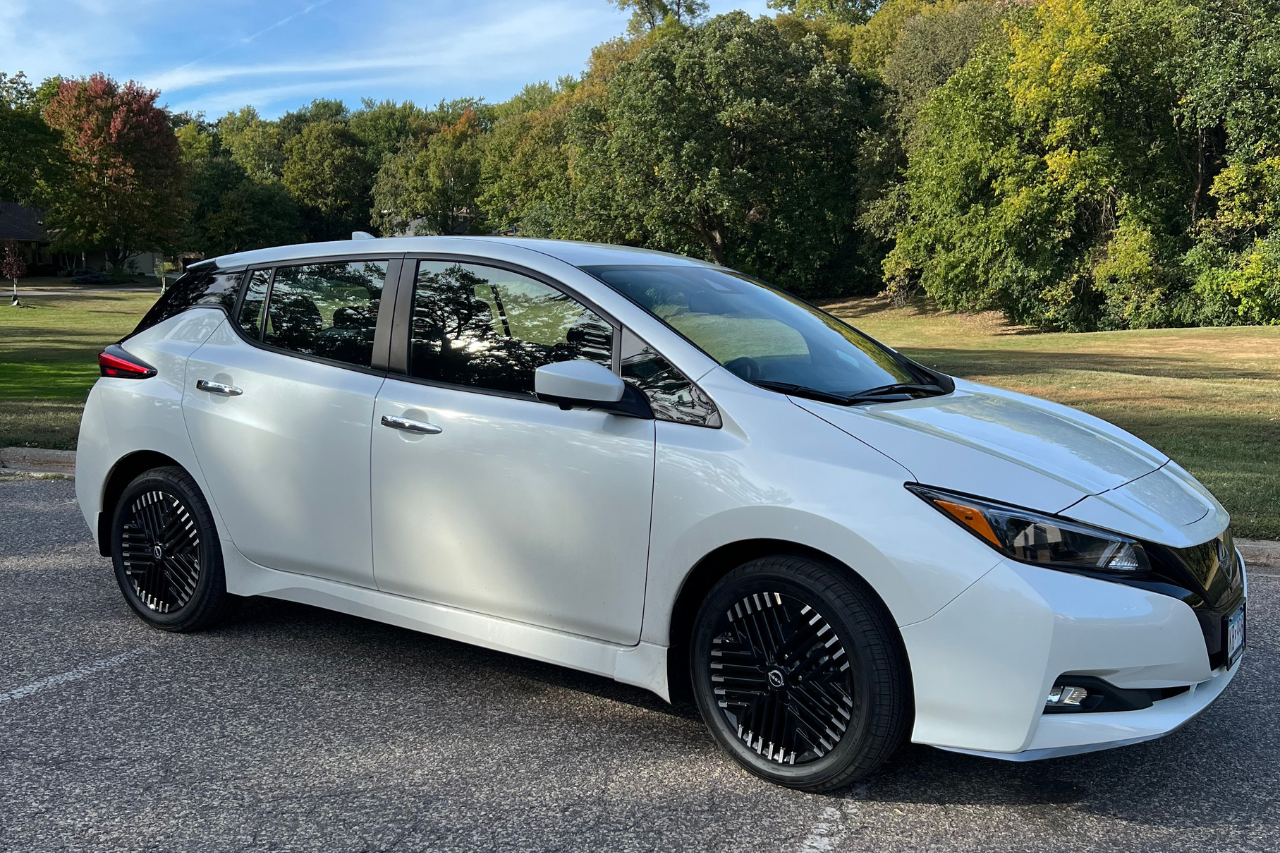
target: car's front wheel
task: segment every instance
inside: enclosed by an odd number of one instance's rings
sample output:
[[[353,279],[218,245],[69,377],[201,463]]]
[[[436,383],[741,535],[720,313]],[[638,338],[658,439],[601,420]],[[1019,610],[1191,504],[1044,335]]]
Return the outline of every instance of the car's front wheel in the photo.
[[[907,739],[911,718],[910,682],[903,650],[887,613],[865,585],[841,571],[810,559],[788,556],[773,556],[750,561],[726,575],[709,593],[696,618],[691,645],[691,676],[698,708],[717,741],[750,772],[780,784],[809,791],[829,791],[872,773]]]
[[[211,513],[195,481],[179,467],[156,468],[137,477],[125,488],[115,508],[111,530],[111,550],[117,581],[129,605],[144,621],[160,629],[178,632],[196,631],[212,626],[224,616],[228,603],[221,550]]]

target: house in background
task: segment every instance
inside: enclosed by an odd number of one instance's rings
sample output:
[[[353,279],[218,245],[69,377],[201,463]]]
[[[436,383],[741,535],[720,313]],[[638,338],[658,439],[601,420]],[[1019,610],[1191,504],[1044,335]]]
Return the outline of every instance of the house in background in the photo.
[[[49,240],[39,212],[32,208],[10,202],[0,202],[0,246],[15,243],[27,266],[28,275],[52,275],[56,273],[56,261],[48,251]]]
[[[50,238],[38,210],[11,202],[0,202],[0,247],[11,241],[16,244],[26,263],[28,276],[54,276],[73,268],[81,268],[104,272],[109,268],[104,250],[93,250],[76,253],[62,252],[54,253],[49,250]],[[153,252],[144,252],[131,258],[125,265],[128,270],[147,276],[156,276],[159,261],[166,262],[172,272],[181,273],[190,264],[203,259],[202,253],[186,252],[166,256]]]

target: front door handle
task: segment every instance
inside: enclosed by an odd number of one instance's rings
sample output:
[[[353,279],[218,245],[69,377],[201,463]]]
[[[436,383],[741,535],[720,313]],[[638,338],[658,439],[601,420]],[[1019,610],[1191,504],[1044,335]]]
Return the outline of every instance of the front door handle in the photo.
[[[222,396],[233,397],[242,395],[243,391],[241,388],[226,384],[201,379],[196,382],[196,389]]]
[[[434,424],[398,417],[383,415],[381,419],[381,424],[386,427],[418,434],[434,435],[442,433],[442,428]]]

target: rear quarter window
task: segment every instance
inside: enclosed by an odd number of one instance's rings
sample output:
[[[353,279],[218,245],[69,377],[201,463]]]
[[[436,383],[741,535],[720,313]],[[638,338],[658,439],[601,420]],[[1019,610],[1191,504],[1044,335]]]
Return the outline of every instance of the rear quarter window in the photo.
[[[147,313],[131,334],[135,335],[193,307],[204,306],[221,308],[230,315],[237,297],[244,272],[219,272],[215,270],[190,271],[172,284]]]

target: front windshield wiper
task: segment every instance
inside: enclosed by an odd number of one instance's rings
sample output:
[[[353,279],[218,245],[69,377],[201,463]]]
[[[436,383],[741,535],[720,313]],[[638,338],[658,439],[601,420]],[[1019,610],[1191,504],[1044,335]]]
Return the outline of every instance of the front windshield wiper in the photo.
[[[948,393],[943,387],[935,384],[905,383],[899,383],[881,386],[846,396],[847,403],[882,401],[884,397],[901,396],[909,398],[916,395],[923,396],[936,396]]]
[[[899,383],[881,386],[852,394],[844,394],[823,391],[798,384],[766,380],[753,380],[752,384],[771,390],[824,402],[829,402],[841,405],[850,405],[867,402],[891,402],[886,398],[899,397],[909,400],[915,396],[935,396],[949,393],[941,386],[933,384]]]
[[[849,403],[850,399],[848,395],[822,391],[801,385],[770,380],[751,380],[751,384],[771,390],[824,402],[830,402],[844,405]]]

